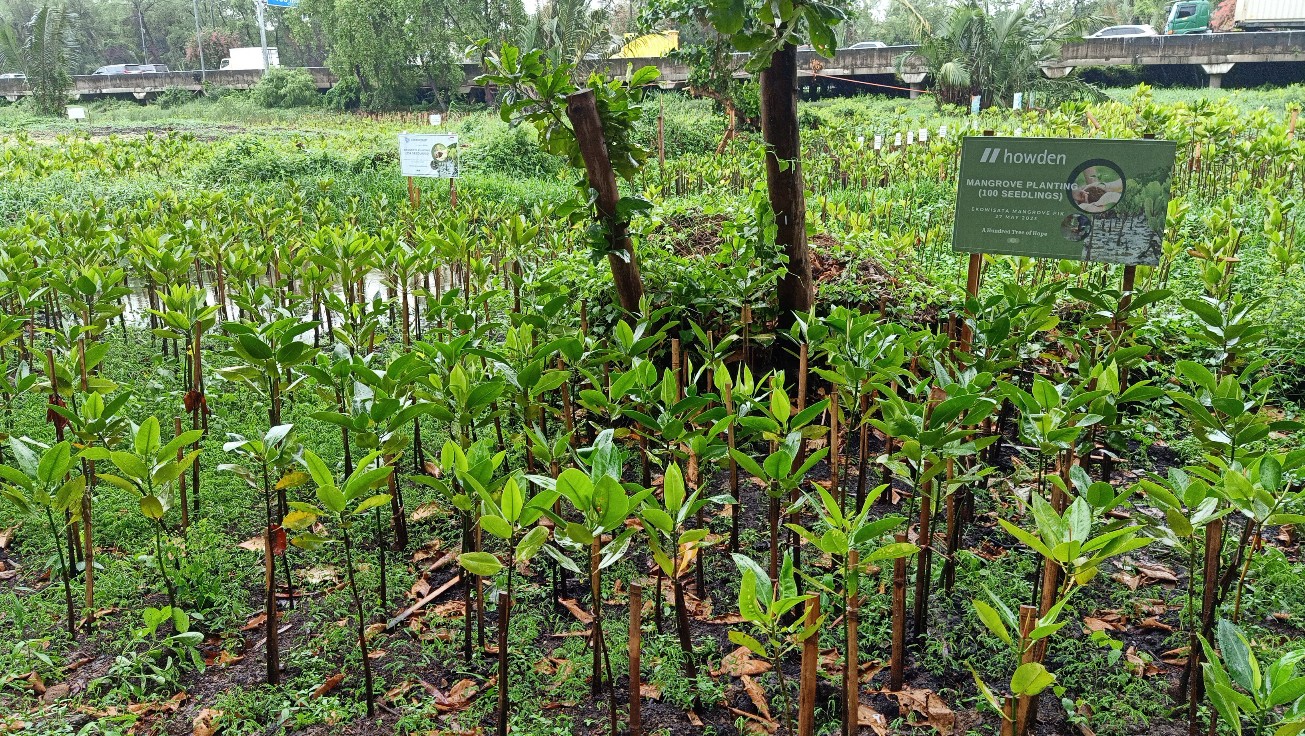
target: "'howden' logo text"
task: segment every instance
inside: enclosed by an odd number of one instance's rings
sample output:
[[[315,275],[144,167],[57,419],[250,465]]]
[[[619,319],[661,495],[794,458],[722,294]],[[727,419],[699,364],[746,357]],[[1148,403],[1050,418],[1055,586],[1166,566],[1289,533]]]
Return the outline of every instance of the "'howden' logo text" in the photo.
[[[1045,150],[1039,153],[1029,153],[1015,152],[998,147],[985,147],[980,160],[983,164],[1000,162],[1008,164],[1051,165],[1064,165],[1067,161],[1067,155],[1054,153],[1049,150]]]

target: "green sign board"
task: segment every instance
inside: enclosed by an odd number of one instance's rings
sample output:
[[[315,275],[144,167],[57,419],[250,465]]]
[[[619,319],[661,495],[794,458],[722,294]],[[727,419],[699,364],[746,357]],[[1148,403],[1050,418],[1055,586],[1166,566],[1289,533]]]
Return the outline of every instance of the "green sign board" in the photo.
[[[994,137],[966,137],[962,147],[953,244],[957,251],[1154,266],[1159,260],[1176,151],[1173,141]]]

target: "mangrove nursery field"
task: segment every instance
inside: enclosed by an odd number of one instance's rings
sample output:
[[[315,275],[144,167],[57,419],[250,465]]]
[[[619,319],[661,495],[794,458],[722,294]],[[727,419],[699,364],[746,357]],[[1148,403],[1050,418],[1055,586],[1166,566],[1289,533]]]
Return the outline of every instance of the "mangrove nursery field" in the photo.
[[[668,93],[604,112],[622,125],[620,217],[636,253],[643,299],[623,309],[614,284],[613,217],[594,220],[581,169],[541,147],[537,130],[477,107],[451,111],[438,132],[459,134],[460,178],[407,181],[399,173],[397,134],[432,131],[424,114],[375,116],[253,111],[237,96],[164,107],[92,105],[84,123],[30,118],[21,106],[0,107],[0,733],[79,734],[1058,734],[1295,734],[1305,731],[1305,570],[1300,547],[1305,518],[1305,361],[1300,106],[1305,90],[1162,92],[1141,87],[1047,109],[965,111],[921,101],[851,98],[799,106],[814,310],[782,315],[775,293],[791,265],[778,247],[761,136],[746,129],[722,145],[726,119],[707,103]],[[1138,267],[1131,285],[1118,265],[984,256],[977,298],[967,298],[967,256],[951,250],[960,141],[987,129],[998,135],[1175,140],[1172,201],[1146,216],[1166,223],[1157,267]]]

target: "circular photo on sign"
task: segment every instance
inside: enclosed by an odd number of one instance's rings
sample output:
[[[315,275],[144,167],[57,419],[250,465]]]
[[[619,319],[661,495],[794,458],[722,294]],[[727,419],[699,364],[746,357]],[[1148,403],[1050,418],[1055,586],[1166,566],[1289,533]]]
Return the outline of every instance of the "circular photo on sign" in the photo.
[[[434,145],[431,151],[432,161],[438,163],[448,160],[450,155],[449,148],[446,144],[440,143]]]
[[[1061,230],[1063,237],[1072,242],[1082,242],[1091,234],[1092,226],[1092,222],[1090,218],[1082,214],[1071,214],[1065,216],[1061,223]]]
[[[1067,194],[1071,205],[1079,211],[1090,215],[1104,213],[1114,208],[1122,199],[1127,183],[1121,170],[1115,163],[1102,159],[1088,161],[1076,168],[1071,175],[1068,182],[1069,186]]]

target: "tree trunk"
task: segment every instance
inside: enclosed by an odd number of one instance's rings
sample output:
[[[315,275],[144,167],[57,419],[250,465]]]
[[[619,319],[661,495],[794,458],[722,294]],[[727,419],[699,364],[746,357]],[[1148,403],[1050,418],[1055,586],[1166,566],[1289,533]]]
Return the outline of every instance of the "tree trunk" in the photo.
[[[617,219],[617,204],[620,198],[616,180],[607,149],[593,91],[588,89],[568,96],[567,115],[571,122],[585,163],[589,186],[597,192],[597,217],[601,224],[605,223],[609,241],[608,259],[620,305],[627,312],[637,315],[643,291],[638,260],[627,232],[628,221]]]
[[[769,67],[760,73],[760,105],[762,134],[769,153],[766,157],[768,196],[776,221],[776,242],[788,258],[787,268],[777,285],[780,330],[787,330],[794,322],[794,313],[809,311],[815,301],[805,229],[806,211],[800,157],[800,141],[797,112],[797,49],[791,42],[774,54]]]

